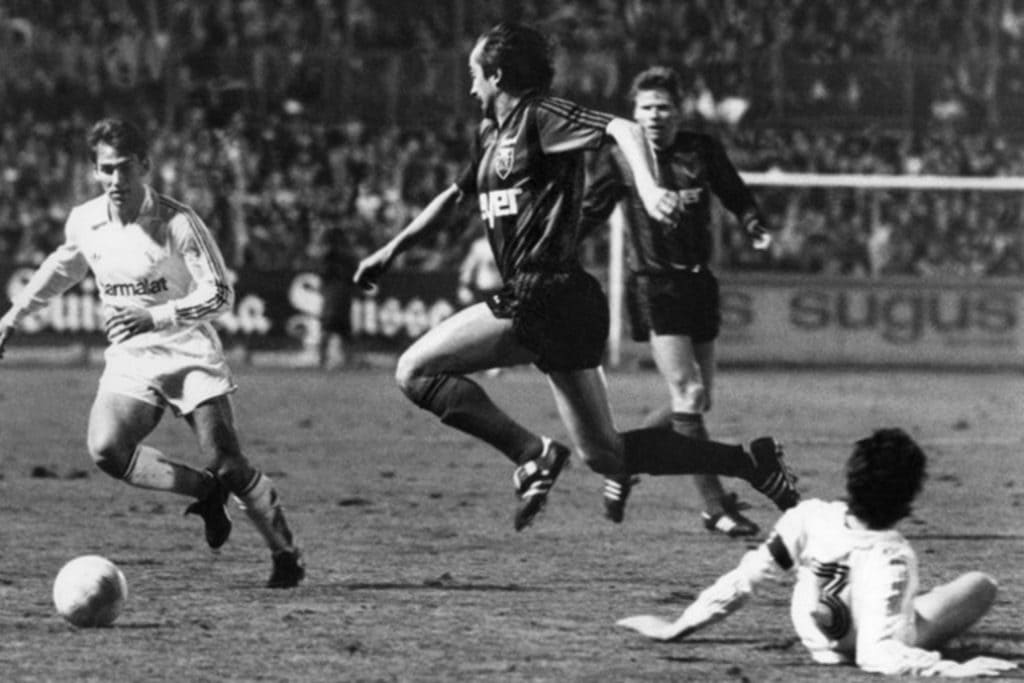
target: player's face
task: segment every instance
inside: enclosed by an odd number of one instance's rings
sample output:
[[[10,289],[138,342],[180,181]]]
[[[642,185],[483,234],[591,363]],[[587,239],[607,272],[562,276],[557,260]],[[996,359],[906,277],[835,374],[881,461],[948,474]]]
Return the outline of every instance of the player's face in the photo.
[[[96,157],[95,174],[111,204],[118,208],[133,208],[141,204],[144,193],[144,177],[149,168],[146,161],[135,156],[122,153],[107,143],[99,143],[96,147]]]
[[[471,78],[471,94],[478,100],[485,115],[489,115],[493,110],[493,104],[498,91],[497,85],[499,74],[493,74],[489,76],[485,76],[480,60],[480,56],[483,47],[482,42],[478,42],[471,53],[469,60],[469,66]]]
[[[634,118],[641,126],[650,142],[657,148],[669,146],[676,136],[679,124],[680,110],[667,91],[659,89],[653,90],[640,90],[637,94],[634,101]]]

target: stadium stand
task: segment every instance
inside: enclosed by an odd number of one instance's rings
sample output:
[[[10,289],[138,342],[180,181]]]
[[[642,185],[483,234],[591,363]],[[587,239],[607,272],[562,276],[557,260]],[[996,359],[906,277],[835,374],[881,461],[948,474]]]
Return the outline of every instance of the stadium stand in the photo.
[[[452,179],[460,167],[476,115],[466,92],[464,54],[479,28],[504,17],[539,23],[562,38],[560,88],[583,100],[622,111],[628,78],[640,66],[663,61],[679,68],[687,79],[687,111],[693,125],[721,135],[740,169],[832,173],[919,173],[987,176],[1024,174],[1024,158],[1013,125],[1024,88],[1013,67],[1024,53],[1024,1],[980,0],[969,13],[947,0],[711,1],[627,0],[470,3],[456,0],[432,4],[429,13],[411,0],[386,3],[246,0],[242,2],[158,2],[10,0],[0,8],[0,49],[14,66],[0,75],[0,246],[20,261],[34,263],[60,240],[65,207],[89,194],[80,146],[86,122],[104,111],[129,112],[157,133],[155,184],[197,207],[214,231],[232,265],[283,268],[305,265],[319,234],[332,225],[350,231],[357,249],[377,243]],[[870,200],[862,191],[758,191],[781,236],[771,255],[757,255],[727,231],[720,258],[725,266],[864,275],[1001,276],[1022,274],[1021,200],[1005,194],[888,192]],[[453,267],[463,252],[459,229],[407,256],[406,268]],[[764,78],[763,64],[772,64],[772,78]]]

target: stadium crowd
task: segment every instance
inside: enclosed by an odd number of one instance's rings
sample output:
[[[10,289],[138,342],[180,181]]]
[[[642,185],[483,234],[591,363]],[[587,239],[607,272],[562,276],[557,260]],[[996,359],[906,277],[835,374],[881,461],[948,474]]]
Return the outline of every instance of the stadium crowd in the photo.
[[[1024,89],[1009,73],[1024,49],[1024,0],[985,0],[968,11],[951,0],[856,0],[845,2],[738,0],[675,3],[664,0],[604,0],[600,2],[446,2],[426,13],[410,0],[329,2],[323,0],[176,2],[13,0],[0,7],[1,46],[16,66],[0,74],[0,246],[21,261],[35,262],[58,242],[68,206],[92,193],[82,141],[87,124],[101,111],[126,110],[148,126],[155,140],[153,184],[195,206],[213,229],[233,266],[299,267],[313,260],[320,237],[331,228],[346,230],[358,252],[382,241],[453,178],[464,162],[477,114],[466,104],[442,118],[375,117],[357,108],[329,107],[349,101],[328,85],[383,63],[370,55],[415,55],[418,93],[464,77],[464,59],[445,60],[446,51],[464,55],[479,27],[504,17],[540,23],[562,37],[560,89],[623,111],[623,92],[634,70],[653,62],[671,63],[687,77],[686,113],[692,125],[720,135],[741,170],[968,175],[1024,175],[1024,154],[997,124],[1000,112],[987,105],[995,89],[1010,98]],[[1022,275],[1022,200],[1014,193],[761,189],[756,192],[780,235],[767,255],[748,248],[737,230],[725,230],[719,260],[728,266],[866,275]],[[831,68],[858,59],[897,59],[924,52],[943,68],[906,118],[877,116],[875,126],[830,126],[843,113],[872,114],[872,86],[863,69]],[[474,233],[456,228],[405,256],[404,268],[455,267]],[[774,92],[766,93],[754,68],[768,60],[799,62]],[[360,75],[367,97],[406,70]],[[603,247],[598,239],[589,257],[600,261]]]

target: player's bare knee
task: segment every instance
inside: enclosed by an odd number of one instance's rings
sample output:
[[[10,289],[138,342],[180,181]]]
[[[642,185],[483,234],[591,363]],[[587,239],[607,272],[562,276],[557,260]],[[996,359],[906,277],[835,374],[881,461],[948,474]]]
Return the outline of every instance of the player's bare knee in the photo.
[[[416,380],[422,377],[422,373],[418,363],[413,355],[408,353],[403,353],[398,360],[395,371],[395,379],[400,389],[405,393],[411,397],[410,392],[415,391],[416,385]]]
[[[681,395],[684,405],[681,412],[699,413],[704,411],[709,399],[705,386],[699,382],[689,382],[682,387]]]
[[[249,462],[242,457],[219,460],[208,468],[223,484],[229,491],[236,492],[243,491],[253,480],[255,470]]]
[[[993,604],[996,598],[998,591],[998,583],[994,578],[986,573],[979,571],[972,571],[964,575],[964,580],[969,581],[971,588],[976,600],[987,608]]]
[[[90,457],[99,469],[110,476],[119,479],[123,477],[128,468],[134,449],[127,449],[122,446],[111,441],[90,438],[87,445]]]

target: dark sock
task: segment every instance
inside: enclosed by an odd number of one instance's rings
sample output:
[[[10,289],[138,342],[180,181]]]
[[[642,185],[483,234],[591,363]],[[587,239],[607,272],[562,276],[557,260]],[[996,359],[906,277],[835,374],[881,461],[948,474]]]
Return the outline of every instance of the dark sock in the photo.
[[[414,378],[404,392],[416,405],[437,415],[443,423],[480,439],[493,446],[518,465],[541,454],[543,446],[541,438],[520,425],[494,404],[478,384],[462,376],[448,375],[439,375],[430,377]]]
[[[693,438],[664,429],[639,429],[623,433],[624,455],[628,474],[643,473],[657,475],[712,474],[749,479],[755,472],[754,462],[741,446],[724,444],[720,442]]]
[[[671,422],[673,430],[677,433],[697,439],[708,440],[709,436],[703,419],[703,415],[699,413],[672,412],[671,417]]]

